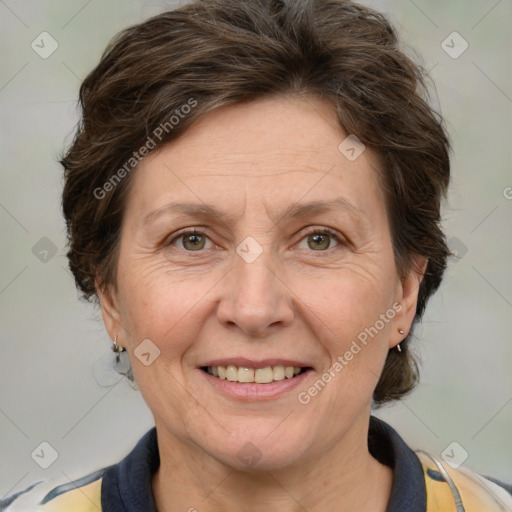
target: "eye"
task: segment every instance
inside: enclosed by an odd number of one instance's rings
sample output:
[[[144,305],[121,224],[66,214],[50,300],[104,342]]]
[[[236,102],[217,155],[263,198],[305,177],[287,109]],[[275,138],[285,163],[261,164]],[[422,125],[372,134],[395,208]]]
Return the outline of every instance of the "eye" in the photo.
[[[316,228],[310,230],[300,241],[307,240],[308,248],[316,252],[323,252],[332,248],[332,241],[335,240],[337,245],[344,245],[340,237],[335,231],[328,228]],[[188,252],[197,252],[210,247],[206,247],[207,241],[211,242],[203,231],[196,229],[192,229],[179,233],[167,244],[176,246],[178,242],[182,243],[180,248]]]
[[[318,252],[322,252],[326,250],[331,248],[333,238],[336,241],[337,245],[343,245],[343,243],[338,235],[335,231],[328,228],[322,228],[320,229],[316,228],[309,231],[302,240],[307,240],[308,248],[314,251]]]
[[[205,248],[206,240],[210,240],[202,231],[195,229],[183,232],[179,234],[169,242],[169,245],[175,245],[176,242],[181,242],[183,249],[190,252],[195,252],[200,251]]]

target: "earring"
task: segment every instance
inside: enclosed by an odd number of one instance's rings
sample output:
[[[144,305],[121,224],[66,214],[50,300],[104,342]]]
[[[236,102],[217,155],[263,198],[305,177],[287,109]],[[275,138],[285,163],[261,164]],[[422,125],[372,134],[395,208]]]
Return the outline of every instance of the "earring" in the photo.
[[[116,354],[115,358],[114,367],[117,372],[124,376],[128,377],[129,380],[133,381],[133,373],[132,373],[130,360],[126,348],[117,344],[117,340],[118,336],[117,335],[113,341],[112,351]]]
[[[127,350],[123,347],[117,344],[117,338],[118,336],[116,335],[114,340],[113,341],[112,351],[116,353],[116,363],[119,363],[120,359],[120,355],[121,353],[126,351]]]
[[[402,351],[400,344],[400,342],[396,347],[398,352],[401,353]],[[399,334],[402,335],[404,334],[404,330],[402,329],[398,329]]]

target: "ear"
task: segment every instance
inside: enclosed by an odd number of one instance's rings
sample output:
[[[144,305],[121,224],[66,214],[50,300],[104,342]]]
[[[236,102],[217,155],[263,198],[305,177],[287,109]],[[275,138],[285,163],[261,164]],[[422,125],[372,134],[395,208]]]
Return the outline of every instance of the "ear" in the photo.
[[[100,301],[102,316],[109,337],[113,340],[116,338],[122,329],[121,316],[117,301],[114,287],[110,285],[101,285],[96,281],[96,288],[98,297]]]
[[[389,341],[389,348],[393,348],[406,338],[411,328],[416,312],[420,285],[424,277],[428,261],[427,257],[415,255],[410,270],[404,279],[400,280],[397,289],[397,302],[400,302],[401,307],[394,319],[394,329]],[[400,329],[404,331],[403,335],[399,333]]]

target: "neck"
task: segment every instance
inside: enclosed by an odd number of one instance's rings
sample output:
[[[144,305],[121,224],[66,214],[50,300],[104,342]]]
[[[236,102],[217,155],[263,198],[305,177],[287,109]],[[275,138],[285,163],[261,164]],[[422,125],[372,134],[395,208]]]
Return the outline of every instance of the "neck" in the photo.
[[[249,512],[313,512],[327,510],[370,512],[385,512],[390,496],[393,476],[391,468],[383,465],[370,455],[367,445],[367,423],[365,428],[357,428],[348,433],[328,452],[290,466],[270,471],[238,471],[215,460],[195,445],[182,443],[163,429],[157,428],[161,464],[152,481],[153,491],[158,512],[192,511],[215,512],[222,510],[241,510]]]

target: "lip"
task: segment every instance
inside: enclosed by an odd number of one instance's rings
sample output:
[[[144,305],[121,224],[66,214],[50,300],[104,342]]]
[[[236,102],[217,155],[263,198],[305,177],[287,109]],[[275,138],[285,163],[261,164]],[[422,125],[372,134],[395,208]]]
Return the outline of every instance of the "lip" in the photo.
[[[274,359],[265,359],[257,361],[241,357],[236,358],[231,358],[219,359],[208,361],[198,366],[198,368],[210,366],[226,366],[233,365],[239,367],[256,369],[280,365],[285,366],[302,367],[300,368],[308,367],[312,368],[313,367],[309,364],[293,360],[272,358]]]
[[[199,373],[203,375],[207,382],[214,387],[214,389],[222,393],[226,396],[244,401],[258,401],[276,399],[295,389],[308,378],[313,372],[312,368],[292,378],[265,384],[251,383],[244,383],[234,382],[216,377],[198,368]],[[216,366],[216,364],[208,364],[207,366]],[[267,366],[273,366],[266,363]],[[288,365],[293,367],[293,364]]]

